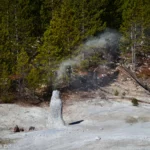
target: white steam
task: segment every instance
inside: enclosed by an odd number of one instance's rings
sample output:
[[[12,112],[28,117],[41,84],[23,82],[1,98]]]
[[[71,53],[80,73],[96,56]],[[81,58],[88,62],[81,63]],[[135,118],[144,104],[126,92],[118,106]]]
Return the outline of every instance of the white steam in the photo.
[[[85,44],[85,47],[91,48],[95,48],[101,50],[105,48],[107,48],[107,46],[110,46],[111,49],[112,47],[115,48],[114,50],[116,50],[116,49],[118,45],[118,41],[120,37],[120,34],[113,30],[109,30],[111,29],[107,30],[104,32],[104,33],[97,37],[87,41]]]
[[[104,33],[95,38],[92,38],[88,40],[80,47],[79,46],[80,52],[81,53],[77,56],[73,58],[66,60],[61,63],[59,68],[57,72],[57,79],[60,80],[66,72],[66,67],[69,66],[79,65],[83,59],[82,54],[86,54],[89,58],[91,56],[96,52],[102,52],[107,53],[106,49],[110,49],[108,50],[112,52],[112,51],[116,52],[118,47],[119,37],[120,39],[120,34],[117,32],[113,30],[107,29]]]
[[[58,80],[62,78],[66,73],[66,68],[69,66],[79,65],[80,64],[82,59],[80,58],[82,57],[79,56],[75,57],[71,59],[66,60],[61,63],[58,70],[57,71],[57,78]]]

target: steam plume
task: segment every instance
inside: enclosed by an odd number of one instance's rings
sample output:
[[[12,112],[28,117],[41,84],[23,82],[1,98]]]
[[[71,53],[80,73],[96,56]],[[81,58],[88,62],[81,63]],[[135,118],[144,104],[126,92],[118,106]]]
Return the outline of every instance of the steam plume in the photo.
[[[115,53],[116,52],[118,48],[118,44],[120,36],[121,35],[117,32],[113,30],[107,29],[104,33],[95,38],[88,39],[83,45],[79,47],[80,51],[79,55],[71,59],[66,60],[60,64],[60,66],[57,72],[58,76],[57,79],[60,80],[66,72],[66,67],[69,66],[79,65],[83,59],[82,55],[83,53],[87,55],[88,57],[92,56],[95,52],[111,53]],[[107,50],[108,48],[109,52]]]

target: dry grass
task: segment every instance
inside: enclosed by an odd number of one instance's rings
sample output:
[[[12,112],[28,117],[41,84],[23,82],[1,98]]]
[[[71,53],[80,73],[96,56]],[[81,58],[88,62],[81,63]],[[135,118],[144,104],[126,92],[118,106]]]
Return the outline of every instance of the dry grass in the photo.
[[[125,120],[126,122],[131,124],[139,122],[138,121],[138,119],[133,117],[127,117]]]
[[[0,145],[4,146],[2,145],[13,144],[14,142],[14,140],[10,139],[4,139],[0,138]]]

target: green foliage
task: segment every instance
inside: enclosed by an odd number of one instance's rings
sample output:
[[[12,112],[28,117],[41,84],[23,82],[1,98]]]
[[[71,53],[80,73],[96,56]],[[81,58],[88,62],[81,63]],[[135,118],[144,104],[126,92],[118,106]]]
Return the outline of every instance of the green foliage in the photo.
[[[29,58],[25,50],[24,51],[23,47],[18,55],[17,63],[16,67],[16,71],[18,75],[19,74],[23,76],[23,78],[28,70],[28,62]]]
[[[14,98],[15,98],[13,94],[9,93],[7,93],[7,95],[2,94],[0,97],[0,102],[3,103],[13,103],[14,102]]]
[[[136,98],[132,98],[132,102],[131,100],[133,106],[138,106],[139,104],[137,99]]]
[[[44,34],[44,41],[41,51],[45,51],[49,56],[51,58],[58,61],[65,57],[71,57],[72,52],[77,44],[79,40],[79,31],[76,24],[77,24],[75,19],[74,16],[75,12],[74,11],[72,7],[71,9],[70,2],[66,0],[62,3],[60,10],[61,11],[54,11],[53,14],[52,21],[51,19],[50,25]]]
[[[87,71],[89,67],[89,61],[90,60],[86,59],[82,61],[80,65],[80,69],[84,71],[85,69]]]
[[[90,37],[96,36],[103,31],[106,27],[119,28],[124,37],[121,41],[121,45],[120,47],[125,53],[130,51],[133,46],[138,53],[141,52],[146,54],[150,53],[149,49],[150,33],[149,35],[150,25],[150,0],[135,0],[131,1],[127,0],[117,0],[113,1],[103,0],[94,0],[90,1],[84,0],[51,0],[53,1],[45,0],[33,0],[35,1],[28,0],[24,1],[24,0],[13,1],[7,0],[1,0],[0,5],[0,38],[0,93],[8,93],[12,82],[17,82],[18,90],[23,92],[26,87],[34,90],[41,84],[54,86],[56,75],[56,71],[60,63],[64,60],[70,58],[77,53],[79,46]],[[98,53],[85,60],[81,63],[81,68],[86,70],[90,67],[94,67],[104,62],[103,61]],[[10,78],[18,75],[20,78]],[[132,31],[133,37],[131,38],[130,36]]]
[[[103,14],[102,13],[102,18],[106,23],[107,27],[114,29],[117,29],[117,31],[120,27],[120,25],[122,21],[122,10],[120,9],[122,4],[121,0],[114,0],[108,1],[110,0],[105,0],[104,7],[105,8]]]
[[[7,67],[6,63],[2,63],[4,64],[1,64],[1,68],[0,81],[0,94],[7,94],[8,91],[10,87],[10,81],[8,71],[8,65]]]
[[[149,40],[150,36],[148,32],[147,32],[150,28],[150,22],[149,18],[150,14],[149,8],[150,6],[150,2],[147,0],[145,1],[141,0],[137,0],[129,1],[123,0],[121,1],[122,5],[120,9],[122,12],[122,22],[120,28],[121,33],[122,31],[123,37],[121,40],[120,48],[125,52],[131,52],[132,50],[132,62],[135,63],[136,59],[136,54],[139,53],[145,53],[145,51],[147,52],[146,47],[149,47],[149,44],[145,41]]]
[[[94,55],[90,57],[90,66],[95,67],[96,67],[101,64],[103,64],[107,61],[105,60],[103,60],[101,54],[99,53],[95,53]]]
[[[38,87],[40,78],[39,75],[39,73],[37,69],[36,68],[32,68],[28,74],[27,79],[28,87],[33,90],[34,90]]]

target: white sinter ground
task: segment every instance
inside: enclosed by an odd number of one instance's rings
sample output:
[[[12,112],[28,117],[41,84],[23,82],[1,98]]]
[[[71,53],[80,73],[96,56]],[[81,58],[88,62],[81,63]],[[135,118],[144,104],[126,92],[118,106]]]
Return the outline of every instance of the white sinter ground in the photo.
[[[39,108],[41,107],[24,107],[12,104],[0,104],[0,141],[9,140],[12,142],[6,144],[0,145],[1,150],[7,149],[12,150],[150,150],[150,104],[140,104],[138,107],[132,106],[131,102],[123,100],[121,101],[108,100],[104,100],[99,97],[96,98],[86,100],[70,101],[68,100],[64,106],[63,115],[65,123],[69,123],[84,120],[80,124],[70,125],[57,129],[58,128],[48,129],[46,125],[49,113],[49,108],[47,107]],[[36,131],[28,132],[14,133],[9,128],[13,127],[17,125],[25,128],[26,132],[29,126],[35,126]]]

